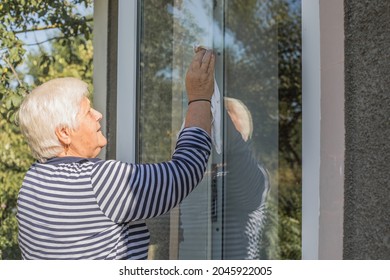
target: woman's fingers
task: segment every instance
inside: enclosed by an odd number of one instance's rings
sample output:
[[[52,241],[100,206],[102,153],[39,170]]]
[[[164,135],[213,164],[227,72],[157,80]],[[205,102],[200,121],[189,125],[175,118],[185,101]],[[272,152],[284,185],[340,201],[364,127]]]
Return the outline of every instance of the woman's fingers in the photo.
[[[211,58],[211,51],[209,50],[207,50],[204,55],[202,59],[200,68],[205,72],[206,72],[207,74],[208,70],[210,64]]]
[[[191,68],[192,70],[196,70],[200,68],[201,67],[203,58],[206,52],[207,51],[203,49],[199,51],[194,55],[194,56],[193,60],[191,64]]]
[[[212,50],[208,50],[205,55],[203,60],[201,68],[202,67],[204,67],[205,71],[208,73],[214,73],[215,61],[215,56],[213,51]]]
[[[215,56],[212,50],[207,50],[204,48],[198,48],[191,64],[191,70],[196,70],[200,68],[202,70],[207,73],[214,72]]]

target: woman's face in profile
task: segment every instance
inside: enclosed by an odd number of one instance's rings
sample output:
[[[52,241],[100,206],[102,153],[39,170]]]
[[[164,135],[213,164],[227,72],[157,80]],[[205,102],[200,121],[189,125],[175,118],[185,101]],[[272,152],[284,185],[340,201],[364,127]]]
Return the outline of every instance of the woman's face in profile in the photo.
[[[101,130],[100,120],[102,119],[102,114],[90,106],[90,102],[88,98],[84,97],[81,103],[80,111],[77,116],[79,122],[79,126],[71,132],[71,143],[69,148],[72,152],[72,154],[81,157],[89,158],[93,158],[97,156],[101,150],[107,143],[107,141]]]

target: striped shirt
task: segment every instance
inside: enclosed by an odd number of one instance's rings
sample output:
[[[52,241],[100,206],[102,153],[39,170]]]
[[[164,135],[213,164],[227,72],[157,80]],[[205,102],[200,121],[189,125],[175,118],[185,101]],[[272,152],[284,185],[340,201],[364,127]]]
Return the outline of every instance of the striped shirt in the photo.
[[[211,148],[211,139],[204,130],[197,128],[186,128],[180,134],[171,161],[153,164],[131,164],[113,160],[90,159],[73,157],[54,158],[44,163],[34,163],[27,172],[18,196],[17,209],[17,216],[19,227],[19,243],[23,259],[146,259],[149,245],[149,233],[144,220],[164,214],[180,203],[195,187],[203,178]]]

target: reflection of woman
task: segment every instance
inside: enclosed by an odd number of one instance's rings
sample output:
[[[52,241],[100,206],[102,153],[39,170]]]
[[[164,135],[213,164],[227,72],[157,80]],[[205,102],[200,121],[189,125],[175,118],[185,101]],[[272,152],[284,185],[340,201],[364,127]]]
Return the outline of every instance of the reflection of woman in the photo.
[[[214,86],[214,56],[211,52],[199,51],[194,57],[186,76],[186,85],[188,98],[191,102],[188,108],[184,130],[180,135],[171,161],[155,164],[132,164],[111,160],[106,161],[95,158],[107,141],[100,129],[101,114],[92,108],[87,96],[88,92],[86,84],[78,79],[70,78],[55,79],[40,86],[27,96],[20,107],[19,120],[21,129],[38,161],[31,166],[25,177],[18,198],[19,243],[24,259],[146,259],[149,241],[149,233],[144,220],[167,212],[184,199],[200,181],[206,166],[211,147],[210,132],[211,120],[210,101]]]
[[[230,118],[234,125],[236,129],[241,135],[244,141],[248,141],[252,137],[253,129],[253,122],[251,114],[247,107],[244,104],[244,103],[237,99],[228,97],[224,97],[224,101],[225,108],[228,113]]]
[[[252,117],[248,109],[241,101],[231,98],[225,98],[225,107],[228,114],[226,130],[227,132],[227,149],[225,169],[225,198],[224,241],[224,259],[256,259],[260,257],[261,236],[265,220],[265,205],[266,199],[269,189],[269,180],[267,171],[252,154],[249,144],[253,129]]]

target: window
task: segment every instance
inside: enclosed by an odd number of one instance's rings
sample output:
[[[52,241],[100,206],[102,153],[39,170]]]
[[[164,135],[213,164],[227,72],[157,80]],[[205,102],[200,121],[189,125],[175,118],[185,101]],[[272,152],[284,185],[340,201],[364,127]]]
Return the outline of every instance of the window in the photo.
[[[214,150],[204,180],[185,200],[181,205],[169,213],[148,222],[151,233],[150,259],[245,259],[252,258],[275,259],[299,259],[301,255],[301,55],[301,2],[292,0],[263,0],[241,1],[223,0],[205,1],[173,0],[167,1],[149,0],[138,2],[139,59],[137,109],[138,142],[137,155],[139,162],[155,162],[169,159],[184,118],[187,104],[184,81],[185,73],[193,55],[193,44],[199,44],[213,48],[217,54],[216,81],[222,94],[221,109],[223,113],[221,131],[223,146],[221,154]]]

